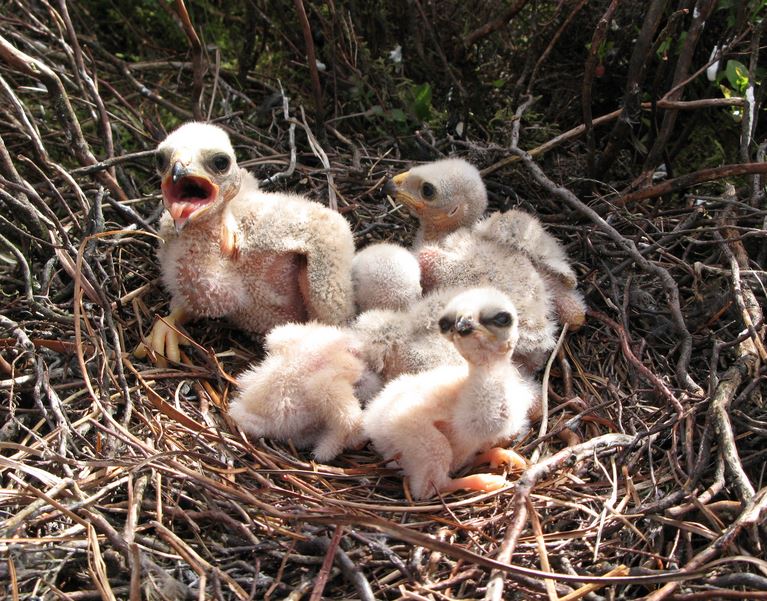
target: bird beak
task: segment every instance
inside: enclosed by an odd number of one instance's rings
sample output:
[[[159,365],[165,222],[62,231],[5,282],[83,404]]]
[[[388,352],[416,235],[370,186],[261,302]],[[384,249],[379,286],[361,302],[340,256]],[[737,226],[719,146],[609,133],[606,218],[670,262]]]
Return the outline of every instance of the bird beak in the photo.
[[[173,165],[171,172],[172,183],[175,184],[183,177],[188,176],[189,172],[186,166],[180,161],[176,161]]]
[[[471,319],[462,316],[457,319],[455,326],[455,329],[458,334],[463,337],[471,334],[475,329],[475,327]]]
[[[387,180],[382,189],[383,194],[391,197],[396,199],[397,191],[397,186],[392,178]]]
[[[396,175],[386,182],[382,190],[385,194],[402,203],[412,211],[417,216],[421,214],[424,208],[424,203],[419,200],[404,189],[404,184],[410,174],[410,170]]]
[[[397,198],[402,193],[400,189],[409,175],[409,170],[396,175],[387,181],[382,189],[383,193],[393,198]]]
[[[219,194],[219,186],[214,183],[205,175],[177,160],[173,164],[170,173],[164,177],[161,187],[164,204],[174,221],[176,231],[180,232],[190,219],[202,213],[216,202]]]

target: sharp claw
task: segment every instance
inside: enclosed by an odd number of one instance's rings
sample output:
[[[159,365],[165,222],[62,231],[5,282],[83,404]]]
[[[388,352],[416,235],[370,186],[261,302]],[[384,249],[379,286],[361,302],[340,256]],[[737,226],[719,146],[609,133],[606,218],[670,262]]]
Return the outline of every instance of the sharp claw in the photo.
[[[146,345],[142,342],[136,346],[132,354],[138,359],[142,360],[147,357],[148,351]]]
[[[167,367],[168,361],[179,362],[181,357],[179,346],[191,344],[191,339],[176,330],[177,326],[187,321],[188,317],[184,310],[176,308],[164,319],[160,319],[155,322],[147,339],[139,343],[134,351],[134,355],[141,360],[148,357],[159,367]]]
[[[168,360],[176,363],[180,363],[179,337],[176,331],[172,328],[168,328],[165,339],[165,354]]]

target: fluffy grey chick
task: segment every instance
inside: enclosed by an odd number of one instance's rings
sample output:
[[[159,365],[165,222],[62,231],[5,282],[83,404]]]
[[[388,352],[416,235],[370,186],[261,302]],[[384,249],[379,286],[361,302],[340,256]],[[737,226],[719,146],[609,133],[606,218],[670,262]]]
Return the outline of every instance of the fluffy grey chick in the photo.
[[[192,319],[226,317],[243,330],[264,334],[277,324],[315,319],[334,324],[346,322],[354,313],[351,268],[354,245],[349,225],[341,215],[300,195],[262,192],[251,174],[237,166],[233,149],[225,131],[215,125],[192,122],[177,128],[159,146],[156,155],[166,213],[161,221],[160,232],[162,239],[158,252],[163,283],[171,295],[171,314],[156,322],[147,340],[136,349],[136,356],[144,358],[150,350],[157,354],[158,363],[165,364],[165,357],[178,362],[181,338],[174,327]]]
[[[451,298],[463,289],[442,289],[434,292],[422,298],[405,310],[372,310],[360,314],[352,325],[352,329],[359,338],[364,359],[370,370],[379,376],[382,382],[387,382],[404,373],[413,373],[441,365],[460,365],[464,362],[455,347],[439,333],[438,320],[442,311]]]
[[[487,206],[487,193],[479,171],[467,161],[457,158],[449,158],[418,166],[396,175],[385,184],[383,191],[402,203],[419,219],[420,224],[413,247],[417,248],[423,243],[437,241],[458,228],[470,226],[481,218]]]

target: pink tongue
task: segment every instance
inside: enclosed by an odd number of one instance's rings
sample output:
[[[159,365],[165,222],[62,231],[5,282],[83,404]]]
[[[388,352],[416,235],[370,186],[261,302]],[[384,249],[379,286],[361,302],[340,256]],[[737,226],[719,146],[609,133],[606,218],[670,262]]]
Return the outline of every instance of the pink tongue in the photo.
[[[174,220],[177,220],[189,216],[196,208],[194,204],[181,201],[172,203],[168,209],[170,213]]]

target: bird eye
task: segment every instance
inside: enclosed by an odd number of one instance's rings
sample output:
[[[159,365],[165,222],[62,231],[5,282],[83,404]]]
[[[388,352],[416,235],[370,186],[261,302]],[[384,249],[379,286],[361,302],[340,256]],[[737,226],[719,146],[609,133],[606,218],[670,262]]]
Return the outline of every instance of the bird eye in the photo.
[[[421,193],[424,199],[432,199],[436,194],[436,189],[434,185],[428,182],[424,182],[421,189]]]
[[[169,158],[167,154],[162,152],[156,152],[155,155],[155,165],[158,172],[162,173],[166,171],[169,165]]]
[[[450,330],[453,324],[452,320],[447,317],[444,317],[439,320],[438,324],[441,332],[445,333]]]
[[[510,312],[503,311],[496,314],[492,319],[492,321],[495,325],[503,327],[511,325],[512,318]]]
[[[210,159],[209,164],[214,171],[218,173],[222,173],[226,172],[229,168],[231,164],[231,160],[229,156],[225,154],[216,154]]]

